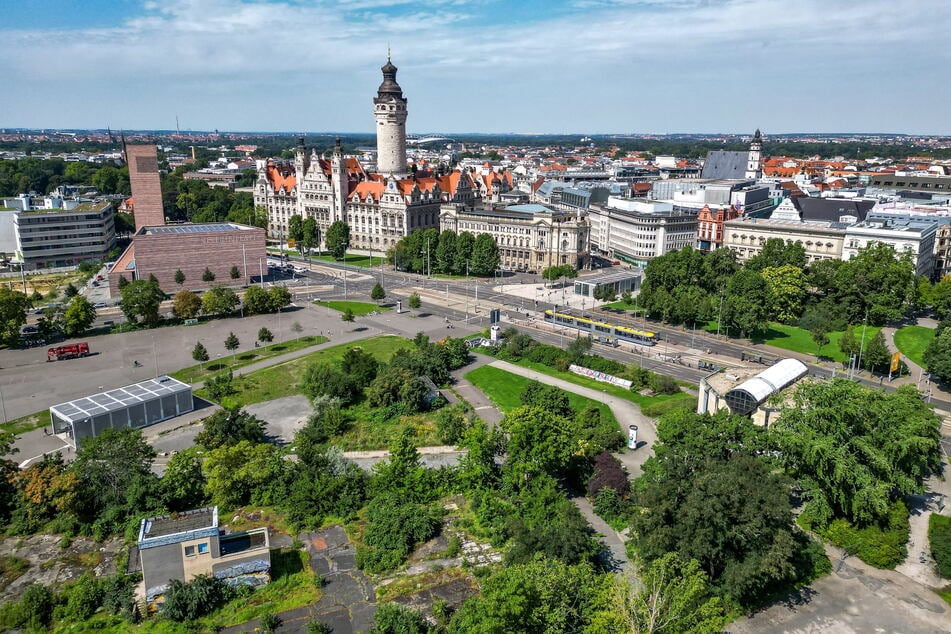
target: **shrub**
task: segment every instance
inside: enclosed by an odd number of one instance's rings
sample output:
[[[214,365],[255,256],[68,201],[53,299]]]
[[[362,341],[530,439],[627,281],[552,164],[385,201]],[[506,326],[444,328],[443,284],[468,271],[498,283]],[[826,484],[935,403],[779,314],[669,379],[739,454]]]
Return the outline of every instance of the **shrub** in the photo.
[[[623,519],[626,514],[626,504],[624,499],[611,487],[604,487],[596,494],[593,506],[594,512],[613,526],[617,522]]]
[[[929,539],[932,556],[936,562],[938,574],[945,579],[951,579],[951,517],[932,513],[929,519]]]
[[[587,484],[587,492],[590,497],[595,497],[603,488],[610,488],[622,497],[626,497],[629,492],[629,480],[628,475],[619,461],[609,453],[603,452],[594,457],[594,471]]]
[[[436,415],[436,426],[440,441],[446,444],[457,444],[462,438],[471,425],[471,422],[465,407],[460,405],[440,409]]]
[[[371,634],[427,634],[430,630],[429,626],[421,614],[407,607],[394,603],[387,603],[379,606],[374,616],[375,626],[370,630]]]
[[[814,530],[827,540],[853,554],[869,565],[882,569],[893,569],[904,560],[907,554],[906,545],[910,531],[908,510],[902,501],[896,501],[890,507],[885,521],[881,524],[872,524],[861,527],[856,526],[843,519],[835,519],[825,527],[811,527],[812,518],[804,513],[800,519],[803,525]]]
[[[656,393],[663,394],[675,394],[681,391],[674,378],[666,375],[654,374],[652,378],[652,388]]]
[[[191,621],[213,612],[226,603],[232,596],[235,591],[221,579],[200,575],[187,584],[177,580],[172,580],[168,589],[165,594],[165,600],[162,606],[162,614],[168,619],[179,622]]]
[[[407,503],[393,495],[376,497],[369,505],[367,515],[368,522],[363,538],[363,545],[357,550],[357,564],[368,573],[381,573],[398,567],[416,544],[432,538],[438,530],[439,523],[428,506],[419,504]]]

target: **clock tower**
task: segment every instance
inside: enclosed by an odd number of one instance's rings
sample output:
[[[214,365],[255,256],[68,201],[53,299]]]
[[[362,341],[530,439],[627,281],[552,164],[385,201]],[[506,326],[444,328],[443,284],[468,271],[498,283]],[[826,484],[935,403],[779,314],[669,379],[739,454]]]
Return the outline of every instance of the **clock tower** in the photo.
[[[407,174],[405,121],[407,117],[407,100],[403,95],[402,90],[396,80],[397,67],[392,64],[388,54],[387,64],[382,67],[383,80],[374,99],[374,113],[377,124],[377,171],[385,175],[401,176]]]

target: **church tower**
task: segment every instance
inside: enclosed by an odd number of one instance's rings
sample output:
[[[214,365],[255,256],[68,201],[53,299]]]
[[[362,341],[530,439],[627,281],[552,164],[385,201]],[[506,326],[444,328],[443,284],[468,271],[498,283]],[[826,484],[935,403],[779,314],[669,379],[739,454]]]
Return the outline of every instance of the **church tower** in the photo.
[[[747,169],[746,167],[745,178],[750,179],[757,179],[761,177],[762,173],[760,167],[762,140],[761,133],[757,128],[751,142],[748,155]]]
[[[407,99],[403,97],[402,90],[396,80],[397,67],[392,64],[388,55],[387,64],[382,67],[383,79],[374,102],[374,112],[377,123],[377,170],[380,174],[401,176],[407,174],[405,121],[407,116]]]

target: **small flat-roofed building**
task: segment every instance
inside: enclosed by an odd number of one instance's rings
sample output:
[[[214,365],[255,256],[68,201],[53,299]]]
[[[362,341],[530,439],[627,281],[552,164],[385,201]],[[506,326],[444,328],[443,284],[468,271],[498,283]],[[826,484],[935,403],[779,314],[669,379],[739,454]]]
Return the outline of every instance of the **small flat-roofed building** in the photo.
[[[697,414],[712,413],[728,408],[732,414],[750,417],[756,425],[768,426],[771,415],[777,411],[766,402],[773,396],[781,392],[809,373],[807,366],[797,359],[786,358],[779,361],[765,370],[750,368],[733,368],[716,372],[702,379],[699,388]]]
[[[57,208],[21,211],[13,214],[13,226],[16,243],[17,257],[27,270],[56,266],[73,266],[92,259],[104,259],[115,244],[114,208],[111,202],[84,202],[68,209]]]
[[[159,608],[164,601],[164,594],[172,580],[189,582],[199,575],[213,576],[234,585],[260,586],[269,583],[271,566],[268,528],[264,527],[242,532],[228,533],[219,526],[218,507],[207,507],[171,515],[148,518],[141,521],[137,547],[137,558],[143,578],[139,591],[150,611]]]
[[[190,385],[167,376],[160,376],[149,380],[103,392],[50,407],[52,433],[64,435],[74,448],[85,438],[94,437],[106,429],[142,428],[191,411],[194,407]]]
[[[639,294],[643,273],[641,269],[629,269],[575,279],[574,284],[574,294],[586,297],[593,297],[597,288],[612,287],[616,296],[626,292],[634,294]]]

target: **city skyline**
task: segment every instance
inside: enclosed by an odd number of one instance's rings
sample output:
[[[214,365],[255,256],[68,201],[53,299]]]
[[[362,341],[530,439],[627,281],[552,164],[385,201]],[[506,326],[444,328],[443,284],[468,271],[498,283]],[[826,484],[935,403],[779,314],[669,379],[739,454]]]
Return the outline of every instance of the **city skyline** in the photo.
[[[797,131],[950,134],[951,125],[937,105],[951,98],[951,88],[933,79],[944,75],[949,53],[939,31],[951,16],[951,5],[911,0],[899,12],[882,0],[864,2],[860,15],[853,4],[804,0],[793,10],[777,0],[586,0],[507,2],[499,0],[433,0],[424,11],[406,0],[358,0],[341,5],[330,2],[251,2],[240,0],[142,2],[95,0],[78,6],[65,0],[46,0],[2,7],[0,17],[7,52],[0,64],[0,81],[10,88],[0,127],[173,129],[192,130],[277,131],[312,130],[372,132],[374,124],[369,94],[376,88],[389,45],[409,104],[408,131],[561,134],[718,132],[749,134],[755,126],[775,135]]]

